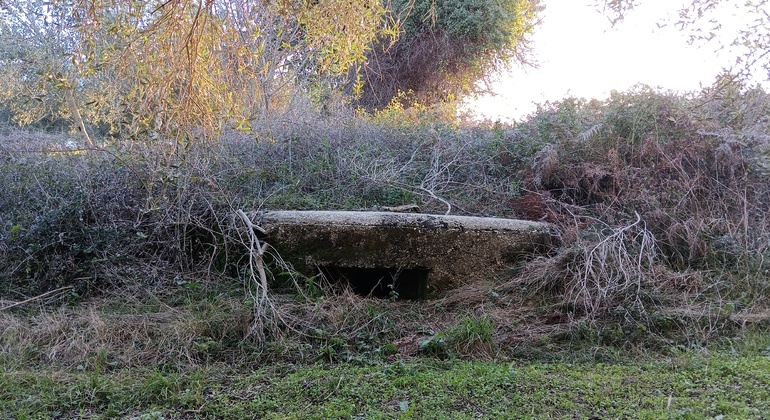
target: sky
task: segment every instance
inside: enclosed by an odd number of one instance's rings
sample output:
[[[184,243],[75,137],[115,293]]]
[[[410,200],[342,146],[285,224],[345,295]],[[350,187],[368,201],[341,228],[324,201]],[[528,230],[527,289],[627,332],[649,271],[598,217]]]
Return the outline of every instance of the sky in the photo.
[[[695,90],[711,84],[722,69],[730,66],[736,56],[728,51],[716,52],[719,46],[717,42],[688,45],[688,32],[679,30],[671,25],[660,28],[657,24],[676,19],[682,0],[645,0],[613,28],[608,18],[597,11],[596,0],[544,0],[546,8],[542,25],[537,28],[533,36],[533,48],[539,68],[522,68],[515,65],[510,73],[498,75],[499,80],[491,86],[496,96],[485,96],[471,102],[470,107],[479,119],[519,121],[536,109],[535,103],[558,100],[568,96],[602,99],[608,97],[612,90],[624,91],[639,83],[663,89],[682,92]],[[724,27],[720,33],[727,44],[732,40],[730,29],[740,26],[742,17],[735,7],[728,6],[719,12],[719,18]]]

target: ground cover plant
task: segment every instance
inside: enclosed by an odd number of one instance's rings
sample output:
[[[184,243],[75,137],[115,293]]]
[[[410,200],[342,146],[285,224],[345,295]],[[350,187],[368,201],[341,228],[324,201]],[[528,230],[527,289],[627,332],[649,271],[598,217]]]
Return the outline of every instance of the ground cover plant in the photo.
[[[500,415],[521,406],[536,416],[743,417],[760,417],[766,412],[768,292],[770,277],[770,183],[770,97],[760,89],[728,83],[687,97],[641,86],[601,101],[572,99],[546,104],[521,124],[460,124],[441,107],[391,108],[363,115],[345,108],[311,108],[243,130],[224,130],[216,140],[202,139],[183,147],[154,138],[128,140],[111,138],[82,149],[66,134],[3,128],[0,141],[0,314],[3,414],[20,417],[170,417],[186,409],[192,417],[283,415],[356,416],[416,416],[444,407],[446,416]],[[375,210],[413,204],[423,212],[524,218],[552,222],[561,246],[492,277],[422,301],[362,297],[316,273],[296,273],[268,246],[263,256],[264,284],[255,269],[252,232],[239,214],[266,209],[324,209]],[[490,392],[466,394],[481,385],[472,378],[486,378]],[[549,389],[554,408],[535,405]],[[351,395],[365,390],[371,405]],[[299,393],[315,383],[319,389],[314,395]]]
[[[0,385],[0,413],[13,418],[218,418],[522,418],[763,418],[769,409],[767,356],[728,353],[705,355],[694,352],[681,352],[655,360],[592,364],[571,362],[543,363],[464,361],[443,362],[428,360],[359,365],[316,364],[299,366],[280,364],[245,372],[220,365],[199,366],[179,371],[148,369],[60,372],[45,369],[33,372],[4,372]]]

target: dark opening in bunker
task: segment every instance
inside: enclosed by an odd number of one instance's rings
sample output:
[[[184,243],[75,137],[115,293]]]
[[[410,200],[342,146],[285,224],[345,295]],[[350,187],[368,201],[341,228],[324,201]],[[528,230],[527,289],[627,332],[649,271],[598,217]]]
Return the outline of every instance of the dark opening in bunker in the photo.
[[[379,298],[416,300],[425,298],[427,294],[428,269],[373,268],[325,266],[321,268],[323,273],[332,283],[348,283],[355,293],[362,296],[371,296]]]

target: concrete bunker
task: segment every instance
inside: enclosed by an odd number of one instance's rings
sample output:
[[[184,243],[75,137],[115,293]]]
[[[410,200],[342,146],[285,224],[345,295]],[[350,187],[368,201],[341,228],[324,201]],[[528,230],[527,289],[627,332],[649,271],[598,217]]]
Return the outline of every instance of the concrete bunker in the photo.
[[[330,211],[270,211],[259,214],[255,219],[266,232],[266,241],[297,269],[309,275],[317,274],[319,270],[332,281],[348,282],[356,293],[386,298],[419,299],[489,276],[499,269],[551,249],[554,244],[551,224],[511,219],[405,213]]]

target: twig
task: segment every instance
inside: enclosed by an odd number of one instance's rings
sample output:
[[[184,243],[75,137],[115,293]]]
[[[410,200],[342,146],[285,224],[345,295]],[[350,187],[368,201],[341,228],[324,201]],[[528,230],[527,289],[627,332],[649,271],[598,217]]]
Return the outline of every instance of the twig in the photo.
[[[257,288],[257,296],[255,296],[255,323],[249,332],[250,334],[257,330],[258,325],[263,321],[267,308],[270,304],[268,297],[268,290],[267,277],[264,266],[263,257],[268,247],[267,242],[261,242],[254,231],[265,233],[264,229],[254,224],[248,216],[239,208],[236,213],[248,227],[249,241],[246,245],[249,249],[249,262],[250,276]],[[254,275],[255,269],[258,274],[258,279]]]
[[[26,304],[36,300],[41,299],[65,292],[66,291],[73,289],[73,286],[66,286],[50,291],[46,292],[40,295],[27,299],[23,301],[17,302],[7,306],[0,308],[0,311],[2,311]]]

